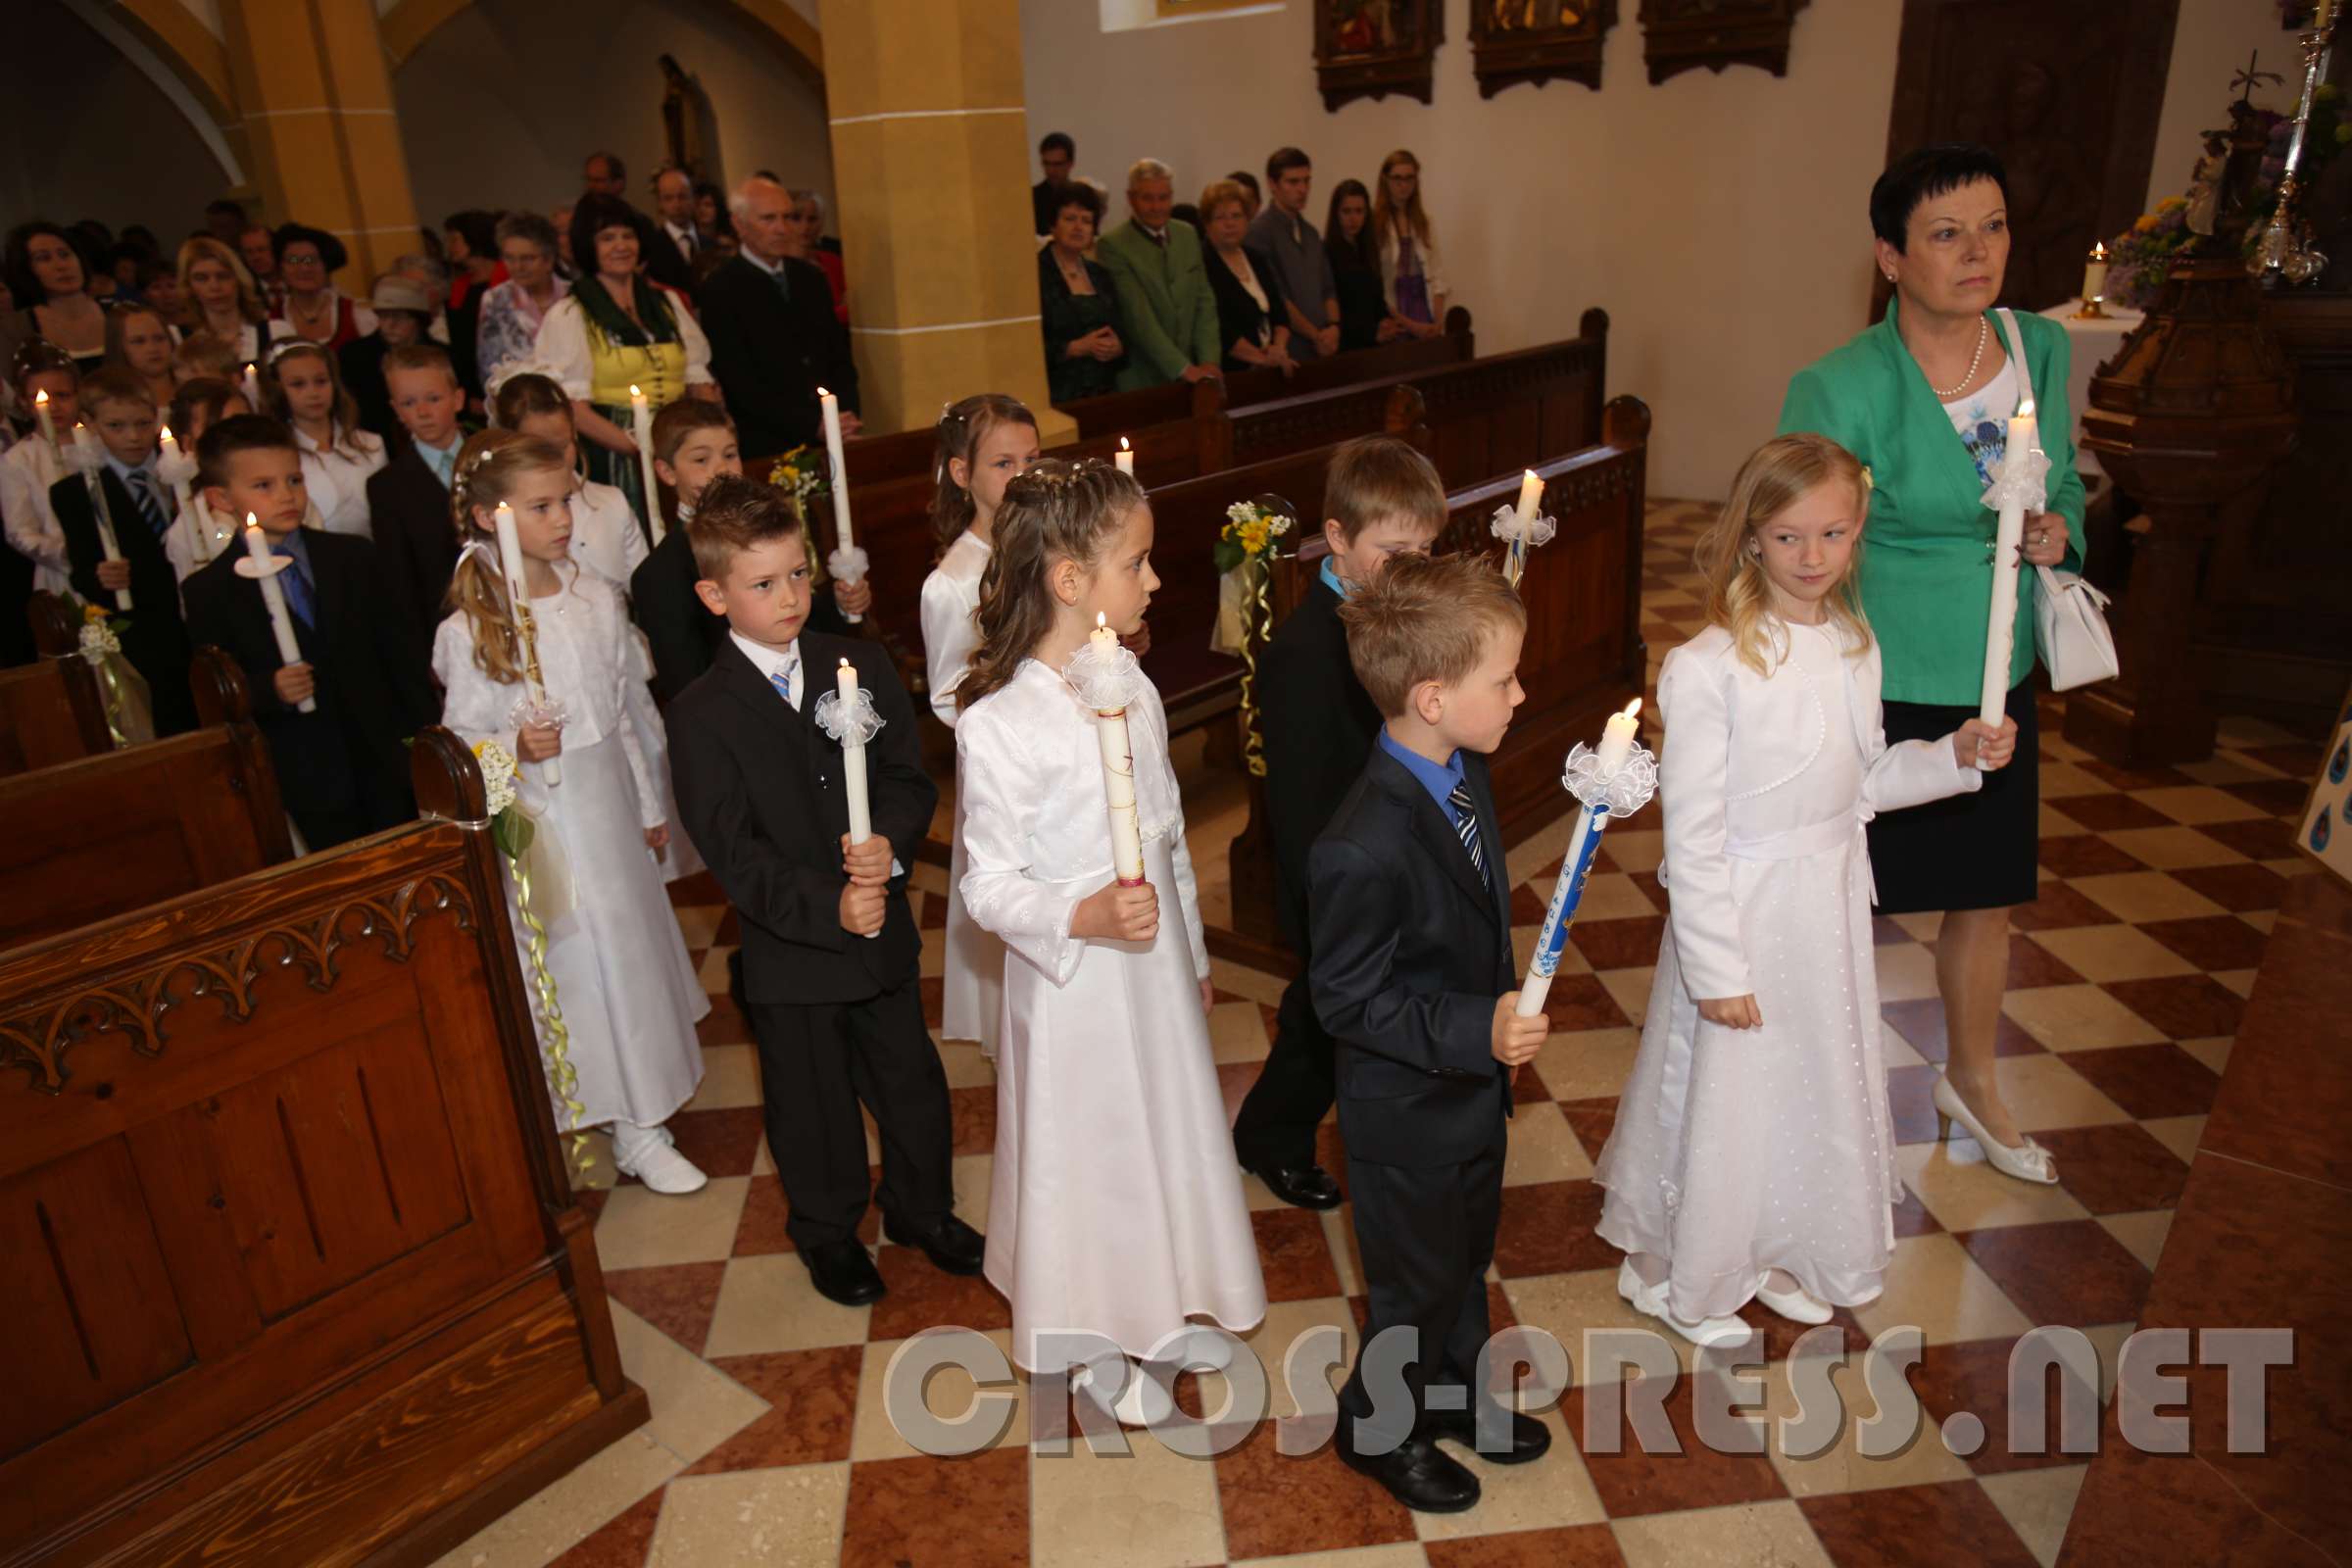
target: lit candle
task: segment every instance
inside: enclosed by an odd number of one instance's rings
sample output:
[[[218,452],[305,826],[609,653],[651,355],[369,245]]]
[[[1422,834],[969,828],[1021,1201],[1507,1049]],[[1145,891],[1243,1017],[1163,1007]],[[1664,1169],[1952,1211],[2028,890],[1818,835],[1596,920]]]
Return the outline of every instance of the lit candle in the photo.
[[[252,413],[265,413],[256,364],[248,363],[245,367],[241,382],[242,393]]]
[[[81,467],[104,562],[121,562],[122,558],[102,482],[104,461],[98,450],[97,438],[86,423],[76,422],[74,433],[77,466]],[[113,591],[119,611],[129,612],[133,607],[132,592],[127,587]]]
[[[1123,886],[1137,886],[1145,881],[1135,788],[1135,767],[1125,707],[1113,710],[1098,710],[1098,737],[1104,775],[1116,879]],[[1107,627],[1106,616],[1099,612],[1097,627],[1089,634],[1093,649],[1102,657],[1112,658],[1120,652],[1117,634]]]
[[[530,607],[525,561],[512,508],[503,501],[495,508],[494,522],[501,562],[514,617],[522,647],[526,685],[533,706],[543,706],[546,700],[535,642],[535,627]],[[551,757],[536,764],[544,781],[552,787],[562,783],[560,757]]]
[[[2083,301],[2089,302],[2103,299],[2104,286],[2109,270],[2108,254],[2102,242],[2096,242],[2086,262],[2082,290]]]
[[[651,412],[648,399],[636,384],[629,387],[632,416],[632,432],[638,451],[650,534],[653,545],[660,545],[665,536],[665,524],[659,502],[659,486],[656,472]]]
[[[864,844],[871,836],[865,747],[858,728],[852,723],[843,742],[844,773],[848,804],[851,843]],[[841,710],[846,715],[858,712],[859,690],[857,672],[851,662],[843,656],[837,669],[837,693]]]
[[[293,567],[290,559],[281,564],[271,553],[270,543],[255,514],[248,513],[243,534],[248,559],[266,605],[282,664],[289,665],[303,662],[277,571]],[[300,711],[307,713],[317,711],[316,698],[306,698],[297,705]]]
[[[1985,724],[1998,727],[2004,717],[2010,678],[2018,598],[2018,572],[2025,508],[2024,499],[2012,493],[1999,510],[1994,547],[1988,625],[1981,693],[1980,716]],[[2034,403],[2029,396],[2008,422],[2004,465],[2034,450],[2038,442]]]
[[[177,515],[187,515],[197,562],[204,563],[211,559],[209,531],[204,519],[195,514],[190,481],[185,478],[174,478],[172,482]],[[159,435],[160,454],[176,468],[183,456],[180,445],[169,426],[163,426]]]
[[[828,463],[829,488],[836,526],[836,552],[845,553],[855,549],[847,474],[837,397],[820,386],[817,390]],[[844,612],[844,618],[853,623],[862,622],[862,615]]]
[[[1514,1009],[1518,1016],[1531,1017],[1542,1012],[1603,833],[1614,814],[1605,802],[1598,806],[1581,806],[1577,822]],[[1638,715],[1642,703],[1637,697],[1624,711],[1609,716],[1600,745],[1593,754],[1595,774],[1603,784],[1615,780],[1631,759],[1638,737]]]
[[[51,448],[53,454],[62,457],[58,437],[49,408],[50,395],[44,390],[35,393],[34,405],[39,433]]]
[[[1118,471],[1132,476],[1134,469],[1134,454],[1129,439],[1123,435],[1119,441],[1119,447],[1114,457],[1115,466]]]
[[[1544,482],[1532,470],[1526,470],[1524,474],[1516,509],[1518,522],[1523,529],[1536,517],[1541,497],[1544,488]]]

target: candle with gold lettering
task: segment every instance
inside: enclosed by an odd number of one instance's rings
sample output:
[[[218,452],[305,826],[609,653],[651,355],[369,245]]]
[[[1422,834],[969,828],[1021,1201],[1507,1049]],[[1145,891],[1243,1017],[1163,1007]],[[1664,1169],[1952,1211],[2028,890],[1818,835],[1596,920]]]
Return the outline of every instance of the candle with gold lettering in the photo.
[[[1114,456],[1114,463],[1118,471],[1132,476],[1134,469],[1134,454],[1129,439],[1123,435],[1119,441],[1119,447]]]
[[[2095,243],[2086,262],[2082,290],[2082,297],[2085,303],[2102,300],[2110,263],[2103,241]]]
[[[504,577],[523,658],[526,688],[533,708],[545,708],[547,702],[536,643],[535,624],[528,592],[525,562],[512,506],[503,501],[495,508],[494,524]],[[561,755],[537,762],[541,778],[552,787],[562,783]]]
[[[636,384],[629,387],[632,415],[632,435],[637,447],[650,535],[653,544],[659,546],[665,536],[665,524],[660,504],[658,479],[656,474],[652,420],[648,399]]]
[[[1098,710],[1098,738],[1104,775],[1116,879],[1124,886],[1141,885],[1145,878],[1135,788],[1135,765],[1125,707],[1112,710]],[[1100,658],[1113,661],[1121,652],[1117,634],[1106,625],[1106,616],[1099,612],[1097,627],[1089,634],[1092,651]]]
[[[303,662],[282,587],[276,575],[280,570],[295,569],[290,558],[282,562],[272,555],[269,539],[254,514],[249,514],[242,533],[251,570],[264,599],[282,665],[290,665]],[[306,698],[297,705],[300,711],[308,713],[317,711],[316,698]]]

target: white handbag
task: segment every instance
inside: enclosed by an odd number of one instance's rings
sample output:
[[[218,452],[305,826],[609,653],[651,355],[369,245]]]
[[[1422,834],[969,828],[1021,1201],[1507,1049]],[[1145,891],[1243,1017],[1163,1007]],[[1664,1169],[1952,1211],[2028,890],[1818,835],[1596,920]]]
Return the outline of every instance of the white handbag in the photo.
[[[2054,690],[2064,691],[2116,678],[2121,672],[2116,647],[2104,613],[2111,598],[2078,575],[2037,564],[2040,587],[2035,615],[2040,655]],[[2017,376],[2021,407],[2031,382],[2013,313],[2004,308],[1997,311]]]

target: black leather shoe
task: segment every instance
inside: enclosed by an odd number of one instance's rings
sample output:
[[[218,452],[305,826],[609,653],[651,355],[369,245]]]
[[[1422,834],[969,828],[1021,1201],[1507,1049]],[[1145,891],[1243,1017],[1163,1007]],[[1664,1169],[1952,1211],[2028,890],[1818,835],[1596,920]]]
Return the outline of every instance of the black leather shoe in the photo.
[[[864,1247],[853,1238],[825,1244],[801,1251],[802,1259],[809,1271],[814,1289],[831,1300],[849,1306],[866,1305],[886,1295],[886,1284]]]
[[[1344,1201],[1344,1194],[1332,1176],[1320,1167],[1313,1165],[1293,1169],[1264,1165],[1245,1167],[1257,1177],[1284,1202],[1306,1209],[1325,1210],[1336,1208]]]
[[[925,1232],[886,1217],[883,1236],[892,1243],[919,1249],[934,1266],[952,1275],[976,1276],[984,1270],[985,1237],[951,1212],[937,1221]]]
[[[1477,1446],[1474,1411],[1426,1411],[1421,1429],[1429,1438],[1448,1440],[1471,1449],[1480,1459],[1495,1464],[1516,1464],[1530,1462],[1542,1456],[1550,1446],[1551,1433],[1540,1420],[1520,1412],[1508,1412],[1508,1447],[1497,1451],[1486,1451]]]
[[[1345,1442],[1335,1445],[1335,1451],[1343,1462],[1379,1483],[1397,1500],[1410,1509],[1430,1513],[1465,1512],[1476,1505],[1482,1494],[1479,1481],[1467,1468],[1441,1451],[1429,1438],[1417,1438],[1379,1457],[1355,1455]]]

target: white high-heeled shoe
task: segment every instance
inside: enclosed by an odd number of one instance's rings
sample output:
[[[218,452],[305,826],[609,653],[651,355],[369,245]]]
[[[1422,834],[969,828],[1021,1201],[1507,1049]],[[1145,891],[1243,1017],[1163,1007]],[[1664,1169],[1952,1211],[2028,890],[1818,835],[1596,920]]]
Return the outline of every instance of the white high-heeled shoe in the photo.
[[[1951,1124],[1957,1120],[1982,1148],[1989,1164],[2005,1175],[2031,1183],[2053,1185],[2058,1181],[2053,1158],[2048,1152],[2028,1136],[2020,1146],[2009,1146],[1999,1143],[1984,1128],[1944,1075],[1938,1072],[1934,1089],[1934,1102],[1938,1117],[1938,1139],[1948,1139]]]
[[[1770,1310],[1791,1321],[1811,1326],[1825,1325],[1832,1320],[1834,1308],[1798,1284],[1787,1292],[1776,1290],[1768,1282],[1758,1286],[1754,1298]]]
[[[1678,1334],[1700,1348],[1740,1344],[1753,1332],[1747,1323],[1735,1316],[1710,1317],[1694,1322],[1679,1319],[1669,1312],[1665,1286],[1651,1287],[1643,1283],[1629,1258],[1621,1263],[1617,1284],[1618,1293],[1639,1311],[1657,1318]]]

